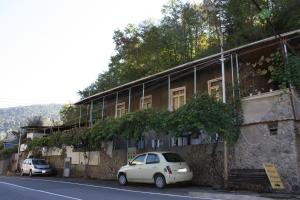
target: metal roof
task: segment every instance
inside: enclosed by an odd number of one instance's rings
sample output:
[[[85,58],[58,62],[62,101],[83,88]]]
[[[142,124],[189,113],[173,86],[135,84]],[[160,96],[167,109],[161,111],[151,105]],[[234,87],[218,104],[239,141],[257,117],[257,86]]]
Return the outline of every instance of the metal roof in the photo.
[[[215,58],[221,56],[221,53],[217,53],[212,55],[192,61],[185,63],[158,73],[141,78],[121,85],[99,93],[92,95],[77,102],[74,104],[77,105],[84,104],[91,101],[107,95],[121,90],[125,88],[128,88],[139,85],[157,77],[163,77],[175,71],[189,67],[194,64],[198,63]],[[228,50],[224,51],[223,54],[229,54],[235,52],[237,52],[243,49],[247,48],[267,42],[269,42],[273,40],[279,39],[278,36],[273,36],[267,38],[250,43],[241,46]],[[293,31],[281,34],[282,37],[290,36],[294,34],[300,34],[300,29],[298,29]]]

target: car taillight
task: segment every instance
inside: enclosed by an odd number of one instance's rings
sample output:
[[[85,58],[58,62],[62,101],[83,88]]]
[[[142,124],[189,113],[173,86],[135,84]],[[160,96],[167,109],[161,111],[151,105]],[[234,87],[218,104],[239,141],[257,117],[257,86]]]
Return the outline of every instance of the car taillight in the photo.
[[[167,166],[166,168],[169,174],[172,174],[172,170],[171,170],[170,166]]]

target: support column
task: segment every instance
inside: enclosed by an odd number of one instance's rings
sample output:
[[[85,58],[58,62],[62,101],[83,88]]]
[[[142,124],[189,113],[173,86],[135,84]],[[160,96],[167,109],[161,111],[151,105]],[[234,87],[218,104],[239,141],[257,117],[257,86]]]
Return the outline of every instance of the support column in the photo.
[[[225,68],[224,61],[223,44],[223,34],[221,37],[220,43],[221,41],[221,62],[222,80],[222,97],[223,103],[226,103],[226,96],[225,79]],[[225,189],[228,188],[228,147],[226,139],[224,139],[224,187]]]
[[[238,87],[240,84],[239,71],[239,67],[238,54],[235,55],[236,61],[236,67],[237,79]]]
[[[93,101],[91,101],[90,114],[90,118],[89,123],[90,121],[89,126],[90,127],[92,127],[93,121]]]
[[[142,100],[141,105],[142,103],[141,107],[142,111],[144,108],[144,98],[145,90],[145,86],[143,82],[142,96]]]
[[[104,118],[104,107],[105,103],[104,100],[105,102],[105,97],[104,96],[102,100],[102,104],[101,117],[102,121]]]
[[[77,127],[81,128],[82,112],[82,108],[80,104],[79,107],[79,126]]]
[[[129,88],[128,102],[128,113],[131,112],[131,88]]]
[[[168,75],[168,110],[171,111],[171,95],[170,86],[171,88],[170,83],[170,75]]]
[[[221,62],[222,78],[222,97],[223,103],[226,103],[226,95],[225,80],[225,72],[224,59],[224,55],[222,50],[221,58]]]
[[[117,112],[118,98],[118,93],[117,91],[116,96],[115,109],[115,118],[117,118]]]
[[[194,95],[196,95],[197,91],[197,70],[195,66],[194,68]]]
[[[231,68],[232,82],[233,96],[234,98],[235,96],[235,86],[234,83],[235,85],[234,80],[233,63],[233,57],[231,53],[230,57],[231,55]]]

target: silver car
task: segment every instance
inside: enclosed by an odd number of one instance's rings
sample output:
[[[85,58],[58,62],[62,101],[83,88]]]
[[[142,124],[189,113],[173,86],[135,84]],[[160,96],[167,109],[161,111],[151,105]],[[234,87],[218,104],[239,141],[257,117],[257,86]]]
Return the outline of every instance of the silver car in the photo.
[[[21,176],[25,175],[23,174],[28,174],[29,176],[38,175],[49,175],[52,173],[52,169],[51,168],[44,159],[39,159],[31,158],[29,159],[25,159],[22,164],[21,171]]]

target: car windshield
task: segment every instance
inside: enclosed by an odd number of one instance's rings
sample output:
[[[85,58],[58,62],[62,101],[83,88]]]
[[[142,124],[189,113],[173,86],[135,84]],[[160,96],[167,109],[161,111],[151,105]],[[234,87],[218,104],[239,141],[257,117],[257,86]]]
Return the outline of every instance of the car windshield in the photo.
[[[185,162],[183,158],[181,158],[178,154],[174,153],[163,153],[163,155],[167,162]]]
[[[46,160],[32,160],[32,163],[35,165],[46,165],[48,164],[44,161]]]

